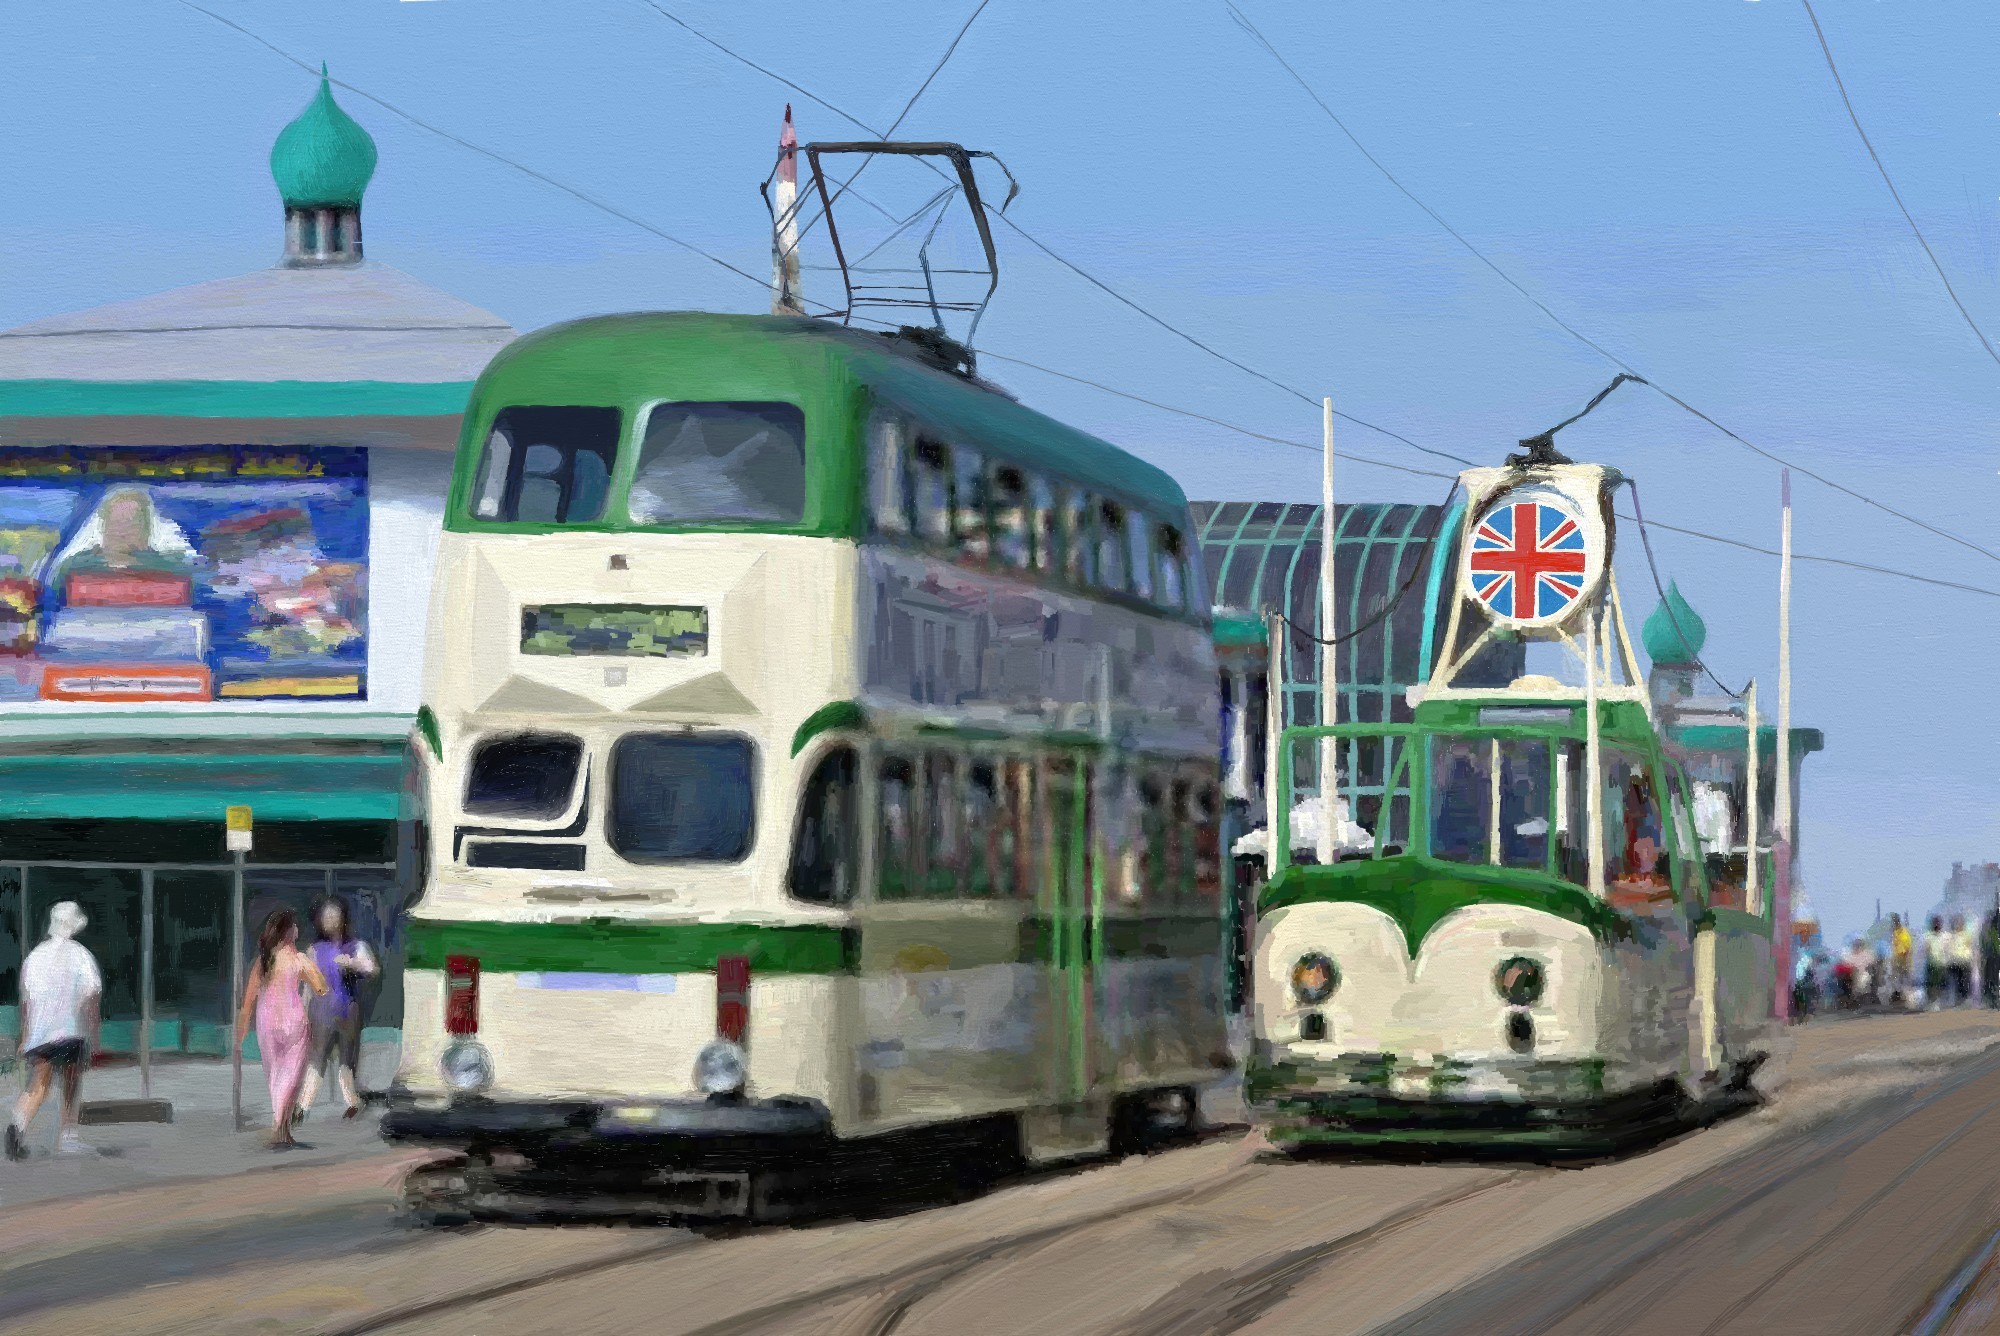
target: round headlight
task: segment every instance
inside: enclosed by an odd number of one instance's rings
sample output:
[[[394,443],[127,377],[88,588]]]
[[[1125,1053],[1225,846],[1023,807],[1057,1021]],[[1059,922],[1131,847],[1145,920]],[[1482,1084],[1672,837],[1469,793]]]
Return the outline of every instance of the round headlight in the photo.
[[[1539,1001],[1545,990],[1545,972],[1541,963],[1528,957],[1516,956],[1504,960],[1497,969],[1495,975],[1495,987],[1504,1001],[1513,1006],[1529,1006]]]
[[[476,1091],[491,1085],[493,1078],[493,1064],[488,1050],[481,1044],[471,1041],[453,1043],[444,1053],[440,1061],[440,1069],[446,1083],[461,1093]]]
[[[1291,987],[1298,1002],[1304,1005],[1316,1005],[1330,998],[1340,983],[1339,969],[1330,957],[1320,952],[1308,952],[1300,957],[1293,967],[1291,974]]]
[[[719,1039],[709,1043],[700,1052],[695,1063],[694,1078],[698,1088],[711,1095],[726,1095],[741,1092],[747,1082],[747,1057],[742,1047],[730,1041]]]

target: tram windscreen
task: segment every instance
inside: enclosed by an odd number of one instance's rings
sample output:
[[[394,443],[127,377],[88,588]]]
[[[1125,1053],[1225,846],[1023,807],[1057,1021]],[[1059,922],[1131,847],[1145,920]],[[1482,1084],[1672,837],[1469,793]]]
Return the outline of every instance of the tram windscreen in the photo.
[[[540,734],[526,734],[485,740],[475,749],[468,770],[464,812],[474,816],[534,821],[559,819],[569,808],[582,756],[582,743],[574,737]]]
[[[804,416],[797,406],[779,402],[678,402],[658,405],[648,415],[628,501],[631,522],[660,525],[711,522],[799,523],[805,511]]]
[[[740,860],[748,851],[754,829],[753,751],[748,739],[737,736],[638,733],[625,736],[613,747],[609,841],[622,858],[639,863],[694,861],[729,862]]]
[[[484,521],[565,524],[594,522],[603,517],[621,426],[621,414],[616,408],[513,406],[496,415],[470,500],[473,518]]]
[[[1552,772],[1548,743],[1542,739],[1500,738],[1439,738],[1434,741],[1430,768],[1431,856],[1451,861],[1539,870],[1545,868],[1551,824]]]

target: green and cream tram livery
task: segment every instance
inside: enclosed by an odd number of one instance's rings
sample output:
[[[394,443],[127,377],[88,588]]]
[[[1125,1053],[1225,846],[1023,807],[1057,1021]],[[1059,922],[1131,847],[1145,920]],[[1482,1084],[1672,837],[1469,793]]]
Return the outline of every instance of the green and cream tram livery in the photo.
[[[462,1146],[523,1184],[676,1193],[688,1210],[758,1213],[777,1184],[916,1139],[970,1147],[989,1161],[1081,1154],[1195,1112],[1194,1090],[1228,1064],[1221,987],[1217,684],[1185,498],[1162,472],[939,365],[916,344],[803,319],[645,313],[573,322],[520,340],[494,360],[474,390],[440,550],[421,736],[428,872],[410,916],[404,1058],[385,1131],[393,1138]]]
[[[1245,1084],[1267,1132],[1278,1145],[1504,1145],[1555,1152],[1608,1152],[1750,1098],[1750,1079],[1775,1044],[1770,906],[1710,904],[1684,776],[1662,748],[1610,574],[1614,473],[1596,466],[1556,464],[1470,470],[1454,556],[1442,645],[1408,723],[1288,729],[1280,759],[1288,792],[1292,748],[1332,741],[1343,770],[1384,785],[1372,837],[1327,865],[1280,865],[1260,896],[1255,958],[1255,1044]],[[1575,682],[1529,675],[1502,689],[1454,686],[1457,671],[1496,635],[1553,643]]]

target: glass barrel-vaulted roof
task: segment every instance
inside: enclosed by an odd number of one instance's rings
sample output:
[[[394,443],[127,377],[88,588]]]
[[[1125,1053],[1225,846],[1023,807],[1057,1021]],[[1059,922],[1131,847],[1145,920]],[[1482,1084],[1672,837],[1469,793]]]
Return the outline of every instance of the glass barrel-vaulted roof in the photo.
[[[1409,722],[1408,687],[1425,680],[1426,623],[1436,644],[1457,583],[1452,577],[1456,516],[1440,507],[1399,503],[1336,504],[1337,633],[1346,638],[1336,648],[1339,722]],[[1211,605],[1233,627],[1272,608],[1281,611],[1307,633],[1289,637],[1283,697],[1287,725],[1319,723],[1320,648],[1311,637],[1322,636],[1319,603],[1321,507],[1308,503],[1195,501],[1190,505],[1209,580]],[[1381,791],[1379,749],[1347,745],[1342,788],[1354,787],[1356,811],[1371,820]],[[1458,680],[1466,684],[1505,684],[1525,671],[1522,644],[1492,645]],[[1294,756],[1299,791],[1315,787],[1313,752],[1304,747]],[[1443,528],[1437,607],[1432,607],[1432,538]]]

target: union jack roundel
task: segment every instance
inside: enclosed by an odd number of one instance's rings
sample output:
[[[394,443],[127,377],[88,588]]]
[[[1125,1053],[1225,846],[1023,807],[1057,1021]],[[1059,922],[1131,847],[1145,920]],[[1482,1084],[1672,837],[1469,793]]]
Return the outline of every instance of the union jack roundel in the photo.
[[[1559,617],[1578,601],[1583,591],[1588,552],[1580,520],[1566,508],[1542,499],[1505,500],[1488,511],[1474,528],[1467,559],[1467,578],[1472,596],[1499,618],[1519,622],[1540,622]]]

